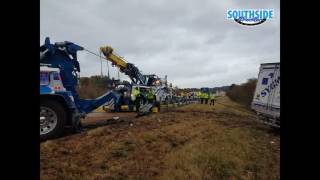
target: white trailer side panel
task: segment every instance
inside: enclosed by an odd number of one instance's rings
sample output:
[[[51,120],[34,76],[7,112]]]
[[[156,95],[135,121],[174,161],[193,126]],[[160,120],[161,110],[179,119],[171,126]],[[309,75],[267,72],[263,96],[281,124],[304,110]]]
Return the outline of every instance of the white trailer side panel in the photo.
[[[267,64],[261,64],[260,70],[259,72],[258,79],[254,96],[251,108],[260,114],[271,118],[280,119],[280,63],[269,63]]]

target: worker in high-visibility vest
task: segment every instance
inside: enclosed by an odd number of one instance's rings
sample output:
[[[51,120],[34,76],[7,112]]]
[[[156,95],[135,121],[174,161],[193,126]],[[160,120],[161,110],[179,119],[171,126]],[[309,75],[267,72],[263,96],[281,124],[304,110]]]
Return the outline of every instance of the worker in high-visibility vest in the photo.
[[[203,93],[203,98],[205,102],[205,104],[208,104],[209,94],[207,93]]]
[[[201,98],[201,92],[199,92],[201,91],[197,92],[197,97],[199,101],[199,103],[203,104],[202,103]]]
[[[204,95],[205,95],[202,91],[200,96],[201,102],[201,104],[204,104],[205,103],[204,99]]]
[[[214,104],[216,96],[215,94],[211,94],[210,97],[210,107],[211,105],[214,106]]]
[[[135,99],[134,102],[136,109],[137,113],[139,111],[140,107],[141,100],[141,96],[140,91],[138,87],[135,87],[133,90],[132,95],[133,95]]]
[[[200,103],[203,104],[203,99],[204,101],[203,97],[203,93],[202,92],[198,92],[198,98],[200,99]]]
[[[153,105],[155,98],[155,96],[152,90],[150,89],[147,94],[147,97],[148,103],[152,103]]]

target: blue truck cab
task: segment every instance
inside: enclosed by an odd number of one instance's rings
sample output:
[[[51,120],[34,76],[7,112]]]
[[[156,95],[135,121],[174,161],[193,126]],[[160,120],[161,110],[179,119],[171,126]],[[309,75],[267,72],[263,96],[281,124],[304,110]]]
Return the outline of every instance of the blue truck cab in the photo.
[[[61,80],[60,72],[60,68],[53,68],[43,64],[40,68],[40,139],[47,139],[54,138],[60,136],[63,130],[67,126],[71,126],[73,117],[77,114],[77,109],[71,92],[66,90]]]
[[[85,50],[84,48],[71,42],[66,41],[64,42],[50,43],[49,38],[46,38],[44,45],[40,46],[40,139],[45,140],[55,138],[61,136],[65,127],[71,127],[77,132],[81,127],[81,123],[80,119],[97,108],[106,103],[110,104],[119,102],[119,94],[114,91],[109,91],[95,99],[81,99],[77,91],[78,79],[79,78],[78,74],[80,71],[80,65],[77,59],[77,51]]]

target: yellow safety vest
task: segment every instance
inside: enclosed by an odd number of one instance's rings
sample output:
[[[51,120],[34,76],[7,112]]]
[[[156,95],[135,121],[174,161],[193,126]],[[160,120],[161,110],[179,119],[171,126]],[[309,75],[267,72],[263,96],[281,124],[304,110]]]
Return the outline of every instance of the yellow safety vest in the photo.
[[[215,99],[215,95],[210,95],[210,99],[214,100]]]
[[[140,93],[140,91],[136,89],[133,89],[133,93],[132,93],[136,98]]]
[[[149,99],[153,99],[154,97],[153,93],[152,92],[148,92],[147,97]]]

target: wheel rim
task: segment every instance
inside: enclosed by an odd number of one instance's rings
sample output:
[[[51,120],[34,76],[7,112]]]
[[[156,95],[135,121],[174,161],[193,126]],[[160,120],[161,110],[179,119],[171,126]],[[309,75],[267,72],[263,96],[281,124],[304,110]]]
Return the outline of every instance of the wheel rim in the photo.
[[[52,109],[45,107],[40,107],[40,135],[42,135],[46,134],[50,132],[56,127],[57,123],[57,115]]]

